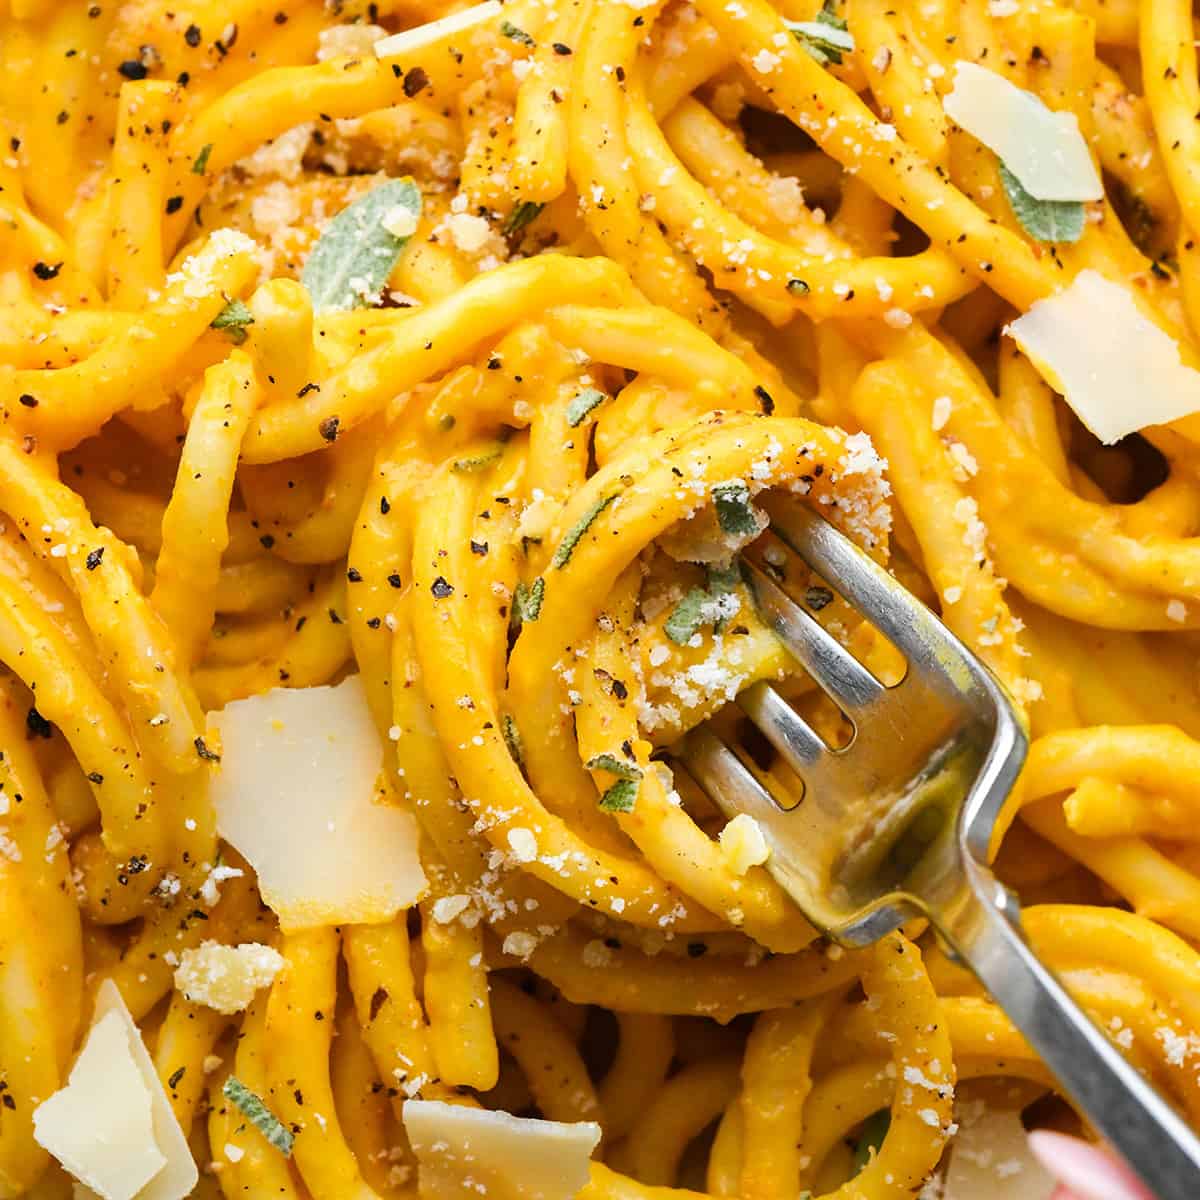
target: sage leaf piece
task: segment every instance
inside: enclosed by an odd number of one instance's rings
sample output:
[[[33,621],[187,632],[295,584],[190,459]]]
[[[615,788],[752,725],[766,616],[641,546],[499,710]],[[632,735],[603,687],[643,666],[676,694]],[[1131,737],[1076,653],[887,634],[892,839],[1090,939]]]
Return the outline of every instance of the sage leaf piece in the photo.
[[[677,645],[686,645],[699,630],[703,620],[702,613],[704,606],[710,599],[709,595],[704,589],[692,588],[676,606],[665,622],[663,628],[665,635]]]
[[[380,184],[338,213],[330,222],[309,255],[301,280],[311,295],[315,312],[344,311],[378,304],[384,287],[410,235],[400,236],[391,231],[398,226],[414,225],[422,212],[421,192],[410,179],[396,179]]]
[[[610,753],[605,752],[597,755],[585,762],[585,768],[591,770],[604,771],[622,780],[633,781],[639,780],[642,776],[642,770],[637,765]]]
[[[246,1118],[271,1145],[286,1157],[290,1157],[295,1137],[266,1106],[260,1097],[250,1090],[236,1076],[230,1075],[221,1092]]]
[[[749,488],[741,480],[716,485],[712,490],[712,495],[719,526],[724,533],[738,537],[754,535],[760,530],[750,500]]]
[[[828,1],[813,21],[798,22],[785,20],[784,24],[809,54],[822,66],[842,63],[844,53],[852,52],[856,48],[853,37],[849,32],[846,20],[838,15]]]
[[[523,201],[516,204],[501,226],[502,233],[507,236],[511,236],[521,231],[533,221],[540,214],[544,207],[543,203],[528,201]]]
[[[569,403],[566,410],[566,417],[568,425],[572,427],[578,427],[588,414],[603,402],[607,397],[604,392],[593,388],[588,388],[578,393]]]
[[[1000,162],[999,171],[1007,199],[1015,217],[1028,235],[1039,242],[1068,244],[1077,242],[1082,234],[1085,217],[1085,207],[1082,201],[1050,201],[1037,199],[1026,191],[1014,174]]]
[[[214,330],[225,331],[234,344],[241,345],[246,339],[247,335],[245,327],[254,323],[254,318],[249,309],[241,300],[235,299],[228,302],[212,321],[211,326]]]
[[[598,802],[601,809],[610,812],[630,812],[634,809],[639,788],[639,781],[635,779],[619,779],[605,791]]]

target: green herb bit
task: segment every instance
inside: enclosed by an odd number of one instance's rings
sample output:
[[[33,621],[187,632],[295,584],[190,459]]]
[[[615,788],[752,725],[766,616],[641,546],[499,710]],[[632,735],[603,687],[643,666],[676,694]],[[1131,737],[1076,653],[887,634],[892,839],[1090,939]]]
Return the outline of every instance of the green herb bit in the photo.
[[[1085,217],[1085,205],[1079,201],[1057,201],[1039,200],[1030,195],[1004,164],[999,163],[999,172],[1011,210],[1026,233],[1035,240],[1048,243],[1076,243],[1082,235]]]
[[[523,755],[523,745],[519,729],[513,717],[508,714],[503,714],[501,718],[502,735],[506,746],[511,757],[518,767],[523,770],[524,766]]]
[[[455,460],[452,464],[452,471],[459,473],[473,473],[483,470],[500,459],[502,452],[501,447],[497,446],[480,454]]]
[[[643,772],[639,766],[613,754],[605,752],[597,755],[585,762],[586,769],[607,772],[624,781],[636,781],[641,779]]]
[[[535,45],[534,39],[526,32],[509,21],[504,19],[500,26],[500,31],[502,35],[523,45],[531,47]]]
[[[205,174],[211,153],[214,147],[212,143],[208,143],[201,149],[192,166],[192,173],[199,175]]]
[[[577,427],[582,423],[586,416],[607,399],[606,394],[598,389],[588,388],[577,394],[569,403],[566,410],[566,417],[569,427]]]
[[[710,599],[709,594],[703,589],[693,587],[676,606],[664,624],[664,632],[671,641],[678,645],[686,645],[698,631],[703,621],[702,612],[704,606]]]
[[[395,227],[396,221],[391,218],[401,210],[419,219],[422,209],[421,193],[410,179],[393,179],[375,187],[336,215],[312,249],[300,280],[311,294],[315,312],[344,311],[376,304],[410,235],[396,235],[388,226]]]
[[[514,593],[513,612],[519,626],[537,620],[540,614],[545,592],[545,579],[538,576],[529,587],[522,582],[518,583]]]
[[[863,1122],[854,1150],[855,1175],[865,1168],[880,1148],[890,1127],[891,1111],[886,1108],[877,1111]]]
[[[735,590],[742,582],[741,569],[735,561],[729,567],[709,566],[706,570],[706,579],[709,593],[714,596],[727,594]]]
[[[226,304],[210,324],[213,329],[225,331],[235,344],[240,345],[246,340],[247,335],[245,327],[254,323],[254,318],[247,306],[241,300],[235,299]]]
[[[785,26],[790,30],[808,53],[822,66],[842,63],[844,53],[852,52],[856,48],[853,36],[849,33],[846,21],[836,13],[828,1],[813,21],[805,22],[784,21]]]
[[[711,489],[718,522],[723,532],[738,537],[755,535],[758,531],[759,526],[750,502],[750,494],[747,485],[740,481],[720,484]]]
[[[617,499],[617,493],[613,493],[595,502],[583,515],[572,529],[566,534],[552,558],[552,566],[556,569],[561,569],[567,565],[581,539],[601,513]]]
[[[251,1091],[235,1076],[231,1075],[226,1081],[222,1090],[224,1096],[236,1106],[253,1126],[259,1131],[269,1144],[286,1157],[290,1157],[295,1137],[265,1105],[261,1098]]]
[[[639,780],[633,779],[619,779],[602,794],[598,803],[601,809],[608,812],[632,812],[635,806],[639,787]]]
[[[805,281],[799,278],[789,278],[786,284],[786,290],[793,295],[803,295],[808,294],[811,290],[810,285]]]
[[[523,201],[516,204],[505,220],[501,227],[501,232],[506,236],[511,236],[519,232],[535,220],[544,208],[544,203],[529,201]]]

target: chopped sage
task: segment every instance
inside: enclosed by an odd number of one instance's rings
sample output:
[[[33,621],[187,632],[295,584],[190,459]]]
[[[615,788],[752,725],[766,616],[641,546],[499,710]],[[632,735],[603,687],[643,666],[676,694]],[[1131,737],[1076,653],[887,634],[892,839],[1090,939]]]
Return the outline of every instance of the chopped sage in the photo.
[[[192,173],[199,175],[205,174],[211,153],[214,147],[211,142],[203,146],[193,163],[192,168]]]
[[[569,426],[576,427],[582,423],[586,416],[607,399],[606,394],[598,389],[588,388],[577,394],[569,403],[566,410],[566,418]]]
[[[266,1140],[272,1146],[286,1157],[290,1157],[295,1137],[266,1106],[259,1096],[252,1092],[235,1076],[231,1075],[226,1081],[222,1090],[224,1096],[233,1103]]]
[[[703,622],[703,608],[710,598],[707,592],[700,588],[693,588],[680,601],[664,623],[664,632],[671,641],[678,645],[686,645],[698,631]]]
[[[535,220],[544,208],[544,204],[531,201],[523,201],[516,204],[501,226],[501,232],[507,236],[511,236],[519,232]]]
[[[503,714],[501,718],[502,735],[510,756],[519,768],[524,769],[523,752],[523,744],[519,730],[514,718],[508,714]]]
[[[513,610],[516,623],[520,625],[537,620],[543,603],[545,588],[545,578],[538,577],[528,586],[522,582],[518,583],[514,593]]]
[[[501,446],[496,446],[477,455],[469,456],[455,460],[452,464],[452,471],[459,473],[470,473],[480,471],[498,461],[502,453]]]
[[[750,494],[747,485],[740,481],[720,484],[711,489],[718,522],[723,532],[735,536],[752,536],[758,532],[759,526],[750,502]]]
[[[500,26],[500,31],[502,35],[520,44],[532,47],[535,43],[534,39],[525,31],[507,20],[503,20]]]
[[[254,318],[247,306],[241,300],[235,299],[228,302],[211,323],[211,327],[216,330],[225,331],[235,344],[240,345],[246,340],[247,335],[245,327],[254,323]]]
[[[842,63],[844,54],[855,50],[855,43],[844,18],[840,18],[828,0],[814,20],[799,22],[784,20],[785,27],[789,29],[809,54],[822,66]]]
[[[1077,242],[1082,235],[1085,217],[1085,205],[1079,201],[1061,201],[1039,200],[1029,194],[1004,164],[999,163],[999,172],[1011,210],[1021,226],[1030,237],[1040,242],[1069,244]]]
[[[311,294],[315,312],[341,311],[378,304],[383,290],[410,235],[400,236],[393,232],[396,210],[406,210],[414,219],[420,217],[422,206],[421,193],[410,179],[393,179],[377,186],[341,211],[331,220],[309,255],[300,280]]]
[[[561,569],[566,566],[579,542],[590,527],[603,511],[617,499],[617,493],[613,493],[596,501],[583,515],[575,525],[564,537],[552,559],[552,566],[556,569]]]
[[[635,779],[619,779],[602,794],[598,803],[602,810],[610,812],[630,812],[634,809],[639,788],[639,781]]]
[[[613,754],[605,752],[597,755],[585,762],[586,769],[606,772],[615,776],[619,779],[636,781],[642,777],[642,769],[635,764]]]

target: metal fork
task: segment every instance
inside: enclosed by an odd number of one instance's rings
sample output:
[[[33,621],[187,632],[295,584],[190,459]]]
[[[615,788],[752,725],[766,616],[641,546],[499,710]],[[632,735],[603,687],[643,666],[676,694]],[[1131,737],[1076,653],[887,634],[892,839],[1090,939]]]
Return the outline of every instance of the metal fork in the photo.
[[[774,496],[765,501],[771,528],[743,555],[743,567],[760,613],[803,667],[854,724],[852,743],[836,750],[827,745],[768,682],[755,683],[736,702],[804,786],[801,798],[768,790],[745,748],[731,748],[707,725],[688,735],[680,762],[727,818],[745,812],[756,818],[772,850],[766,866],[814,925],[832,939],[851,948],[871,943],[915,916],[928,917],[952,955],[969,966],[1059,1080],[1064,1091],[1161,1200],[1196,1200],[1200,1195],[1200,1143],[1169,1103],[1125,1060],[1035,955],[1022,933],[1018,901],[986,867],[993,826],[1024,762],[1028,741],[1007,697],[990,673],[929,610],[831,524],[807,508]],[[847,601],[907,658],[907,673],[895,687],[882,684],[788,592],[784,565],[798,566],[795,556]]]

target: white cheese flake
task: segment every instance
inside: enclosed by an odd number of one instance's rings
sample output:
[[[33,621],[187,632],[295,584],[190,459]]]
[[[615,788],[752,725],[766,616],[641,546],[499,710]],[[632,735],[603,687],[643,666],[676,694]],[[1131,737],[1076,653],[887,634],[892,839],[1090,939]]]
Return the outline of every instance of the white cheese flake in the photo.
[[[1182,364],[1177,343],[1140,311],[1128,290],[1090,269],[1081,271],[1070,285],[1055,296],[1037,303],[1005,329],[1048,383],[1059,391],[1087,428],[1107,445],[1149,426],[1165,424],[1200,410],[1200,373]]]
[[[436,1101],[410,1100],[403,1105],[403,1123],[419,1165],[418,1185],[423,1200],[572,1200],[588,1182],[590,1157],[601,1137],[600,1126],[593,1122],[568,1123],[515,1117],[503,1111],[490,1111]]]
[[[496,0],[487,1],[446,17],[441,18],[401,32],[375,42],[374,51],[379,58],[389,58],[424,49],[456,34],[468,31],[502,14],[501,4]]]
[[[115,984],[107,979],[98,989],[93,1022],[65,1086],[33,1110],[34,1138],[94,1195],[107,1200],[177,1200],[191,1194],[199,1177],[184,1135],[174,1115],[139,1032]]]
[[[417,853],[418,831],[411,813],[378,801],[377,780],[383,760],[382,744],[370,715],[361,679],[353,675],[337,686],[276,690],[230,704],[212,717],[222,744],[222,760],[210,788],[220,834],[254,866],[264,900],[276,912],[285,931],[332,924],[384,922],[420,898],[427,886]]]
[[[957,124],[993,151],[1031,196],[1039,200],[1068,201],[1091,201],[1103,198],[1103,185],[1073,113],[1050,110],[1037,96],[1014,85],[1003,76],[976,64],[959,60],[955,65],[954,87],[944,98],[945,113]]]

